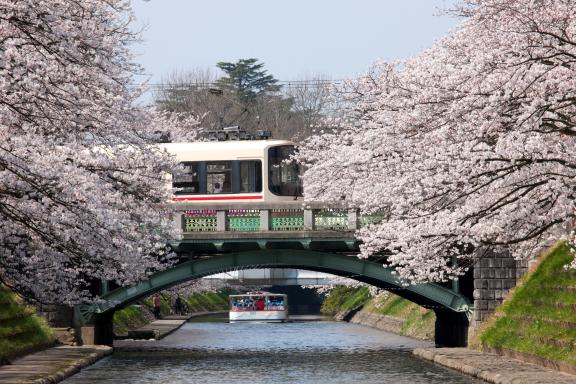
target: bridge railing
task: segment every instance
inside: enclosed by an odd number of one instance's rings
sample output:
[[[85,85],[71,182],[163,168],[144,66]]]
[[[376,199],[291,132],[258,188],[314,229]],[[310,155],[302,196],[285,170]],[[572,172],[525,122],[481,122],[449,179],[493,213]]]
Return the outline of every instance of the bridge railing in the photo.
[[[360,215],[359,209],[342,206],[331,207],[317,204],[308,204],[304,207],[302,202],[292,202],[294,203],[271,204],[213,204],[201,206],[183,203],[173,203],[175,219],[184,233],[203,232],[268,232],[303,231],[354,231],[363,226],[380,222],[385,219],[385,212],[381,211],[370,215]]]

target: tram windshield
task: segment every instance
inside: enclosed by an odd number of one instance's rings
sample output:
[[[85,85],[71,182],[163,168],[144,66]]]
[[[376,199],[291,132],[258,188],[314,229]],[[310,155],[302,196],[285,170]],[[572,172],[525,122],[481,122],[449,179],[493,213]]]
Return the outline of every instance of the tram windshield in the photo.
[[[294,146],[288,145],[272,147],[268,149],[269,165],[269,191],[280,196],[302,196],[302,189],[301,180],[299,176],[299,165],[294,161],[290,161],[290,157],[294,152]]]

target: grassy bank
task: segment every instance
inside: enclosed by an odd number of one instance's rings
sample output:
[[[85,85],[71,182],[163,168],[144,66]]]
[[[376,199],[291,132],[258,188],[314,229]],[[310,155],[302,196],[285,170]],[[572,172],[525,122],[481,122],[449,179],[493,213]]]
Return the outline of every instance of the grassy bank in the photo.
[[[114,333],[117,335],[126,335],[130,329],[136,329],[150,323],[154,318],[152,313],[153,307],[151,299],[146,299],[140,304],[130,306],[115,312],[114,317]],[[228,292],[208,292],[204,293],[196,293],[186,297],[181,297],[187,306],[190,313],[223,311],[228,309]],[[164,317],[171,314],[172,304],[171,298],[165,294],[161,294],[161,316]]]
[[[354,288],[343,286],[337,286],[331,290],[329,294],[323,302],[321,308],[321,313],[325,315],[332,316],[336,315],[339,312],[347,310],[351,310],[360,305],[364,305],[371,299],[369,291],[367,287]]]
[[[422,339],[433,339],[434,331],[435,315],[433,311],[421,307],[409,301],[391,293],[386,292],[373,298],[370,295],[368,288],[364,287],[358,288],[353,288],[340,286],[333,289],[328,297],[323,302],[321,310],[323,314],[334,316],[338,312],[355,308],[360,305],[363,305],[362,311],[383,315],[390,316],[403,320],[403,324],[399,334]]]
[[[146,306],[140,305],[132,305],[114,313],[114,318],[113,322],[114,330],[114,334],[118,336],[123,335],[127,335],[129,330],[139,328],[147,324],[152,321],[154,317],[151,311]]]
[[[190,296],[185,299],[188,306],[191,312],[210,312],[228,310],[229,306],[228,296],[230,292],[207,292],[205,293],[197,293]]]
[[[527,274],[521,283],[513,292],[509,299],[500,307],[495,316],[479,333],[473,344],[497,348],[507,349],[552,361],[557,361],[576,366],[576,271],[564,268],[573,258],[567,243],[560,243],[547,254],[542,256],[539,265],[534,271]]]
[[[395,317],[403,320],[403,324],[399,334],[420,339],[434,339],[434,330],[436,317],[433,311],[422,307],[412,302],[390,293],[386,293],[375,298],[366,304],[364,310],[374,313]]]
[[[4,361],[18,355],[52,344],[55,340],[54,335],[44,319],[36,315],[33,307],[24,304],[17,296],[4,286],[0,285],[0,364]]]

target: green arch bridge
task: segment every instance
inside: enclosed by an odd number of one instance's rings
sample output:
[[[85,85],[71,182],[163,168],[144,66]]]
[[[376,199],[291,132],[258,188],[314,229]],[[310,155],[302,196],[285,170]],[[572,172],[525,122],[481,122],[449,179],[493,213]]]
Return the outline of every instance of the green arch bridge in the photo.
[[[112,340],[112,317],[115,310],[122,308],[142,298],[184,282],[219,273],[243,269],[274,268],[293,268],[324,272],[350,278],[388,290],[415,303],[434,310],[436,314],[435,340],[437,345],[450,346],[465,346],[467,342],[467,331],[472,310],[470,300],[458,291],[436,284],[405,285],[397,279],[391,270],[383,267],[381,263],[357,258],[358,242],[354,237],[355,230],[360,224],[368,225],[375,220],[371,218],[362,220],[353,209],[307,209],[262,207],[258,210],[247,210],[245,215],[236,207],[219,206],[215,209],[191,210],[182,209],[175,219],[182,225],[184,232],[182,240],[171,244],[184,261],[169,269],[154,274],[147,280],[133,286],[120,288],[103,293],[101,303],[77,307],[77,316],[83,324],[93,323],[96,343],[110,344]],[[275,225],[274,212],[279,213]]]

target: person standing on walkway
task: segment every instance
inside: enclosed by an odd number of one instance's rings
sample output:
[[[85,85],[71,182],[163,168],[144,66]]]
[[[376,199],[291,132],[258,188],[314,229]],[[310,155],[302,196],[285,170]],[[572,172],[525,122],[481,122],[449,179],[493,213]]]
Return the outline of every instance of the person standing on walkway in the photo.
[[[154,310],[153,308],[153,313],[156,319],[160,319],[160,309],[161,299],[159,294],[155,294],[152,299]]]
[[[181,299],[179,295],[177,295],[174,305],[174,310],[175,314],[180,315],[184,314],[183,313],[183,304]]]

